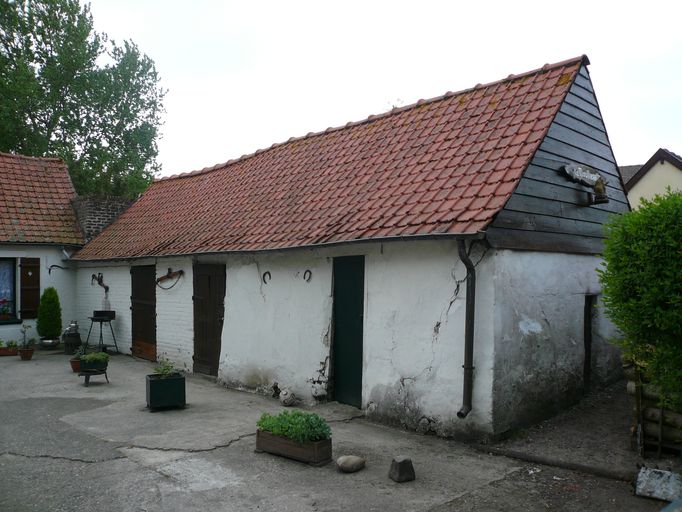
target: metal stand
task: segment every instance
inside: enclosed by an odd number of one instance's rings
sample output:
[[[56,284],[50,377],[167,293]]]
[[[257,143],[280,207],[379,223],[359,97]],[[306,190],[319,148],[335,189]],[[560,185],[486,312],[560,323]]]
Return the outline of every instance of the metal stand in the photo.
[[[96,317],[89,317],[91,320],[91,324],[85,344],[85,348],[87,349],[89,340],[93,325],[95,322],[99,323],[99,350],[102,351],[106,347],[103,342],[102,324],[106,323],[109,325],[112,336],[114,343],[115,348],[117,353],[120,353],[117,345],[113,329],[111,325],[111,319],[100,318]]]

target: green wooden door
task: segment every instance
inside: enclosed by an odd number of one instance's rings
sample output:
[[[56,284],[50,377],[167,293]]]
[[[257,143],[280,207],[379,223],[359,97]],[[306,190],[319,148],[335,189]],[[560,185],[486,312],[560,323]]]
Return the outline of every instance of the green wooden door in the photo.
[[[333,262],[334,308],[333,366],[334,384],[334,396],[338,402],[361,407],[362,391],[363,333],[364,294],[364,256],[336,257]]]

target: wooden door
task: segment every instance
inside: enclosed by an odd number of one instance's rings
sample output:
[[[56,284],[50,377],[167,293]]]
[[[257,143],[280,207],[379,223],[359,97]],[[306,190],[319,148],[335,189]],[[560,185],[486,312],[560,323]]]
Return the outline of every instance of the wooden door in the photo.
[[[194,352],[194,358],[193,372],[217,376],[220,356],[222,331],[224,316],[224,300],[226,288],[226,274],[225,265],[209,264],[195,264],[193,268]]]
[[[333,389],[334,397],[338,402],[361,407],[362,395],[363,328],[364,302],[364,256],[336,257],[333,262],[333,300],[334,330],[332,354],[333,376]]]
[[[131,267],[131,285],[132,291],[131,300],[132,322],[132,352],[134,356],[156,362],[156,281],[154,265]]]

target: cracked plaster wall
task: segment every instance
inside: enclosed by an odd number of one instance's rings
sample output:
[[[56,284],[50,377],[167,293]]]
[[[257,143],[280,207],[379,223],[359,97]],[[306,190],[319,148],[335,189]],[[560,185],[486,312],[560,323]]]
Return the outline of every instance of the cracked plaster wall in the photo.
[[[596,270],[602,260],[596,256],[514,251],[496,251],[493,258],[495,290],[494,298],[495,376],[493,394],[495,434],[501,434],[515,427],[524,426],[545,418],[577,400],[583,392],[584,332],[584,307],[586,294],[600,294],[600,286]],[[592,382],[597,385],[611,381],[619,375],[620,364],[619,351],[606,340],[616,335],[616,330],[605,317],[603,309],[597,307],[593,314]]]
[[[432,432],[442,435],[476,435],[489,432],[492,418],[492,316],[490,307],[492,302],[492,282],[489,270],[490,262],[480,246],[475,246],[470,258],[477,264],[477,289],[474,361],[473,411],[465,420],[455,417],[462,403],[466,278],[466,269],[459,259],[455,242],[429,242],[386,244],[383,251],[369,254],[366,261],[366,285],[363,402],[370,416],[422,432]]]
[[[332,308],[331,287],[332,261],[315,250],[294,253],[271,255],[260,255],[256,257],[234,256],[225,257],[227,281],[225,303],[226,307],[218,378],[231,387],[268,392],[273,382],[277,382],[280,388],[289,388],[300,398],[307,402],[315,402],[313,392],[319,393],[327,386],[314,385],[313,380],[320,380],[320,371],[329,355],[329,330]],[[264,284],[262,275],[269,271],[269,281]],[[311,272],[310,279],[306,280],[306,269]]]

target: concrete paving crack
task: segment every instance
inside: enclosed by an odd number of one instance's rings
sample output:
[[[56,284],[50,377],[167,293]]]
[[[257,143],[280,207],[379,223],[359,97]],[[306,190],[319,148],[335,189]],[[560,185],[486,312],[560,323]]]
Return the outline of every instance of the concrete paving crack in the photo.
[[[171,452],[198,453],[210,452],[222,448],[226,448],[239,441],[248,437],[252,437],[256,435],[254,431],[253,433],[244,434],[230,440],[226,443],[217,445],[209,448],[180,448],[176,447],[172,448],[162,447],[153,447],[135,444],[125,446],[125,448],[131,448],[154,451]]]
[[[31,459],[45,459],[60,460],[90,464],[102,463],[127,458],[124,456],[117,456],[103,459],[93,460],[84,459],[72,457],[59,456],[42,454],[32,455],[8,451],[6,452],[0,452],[0,456],[7,455]]]

